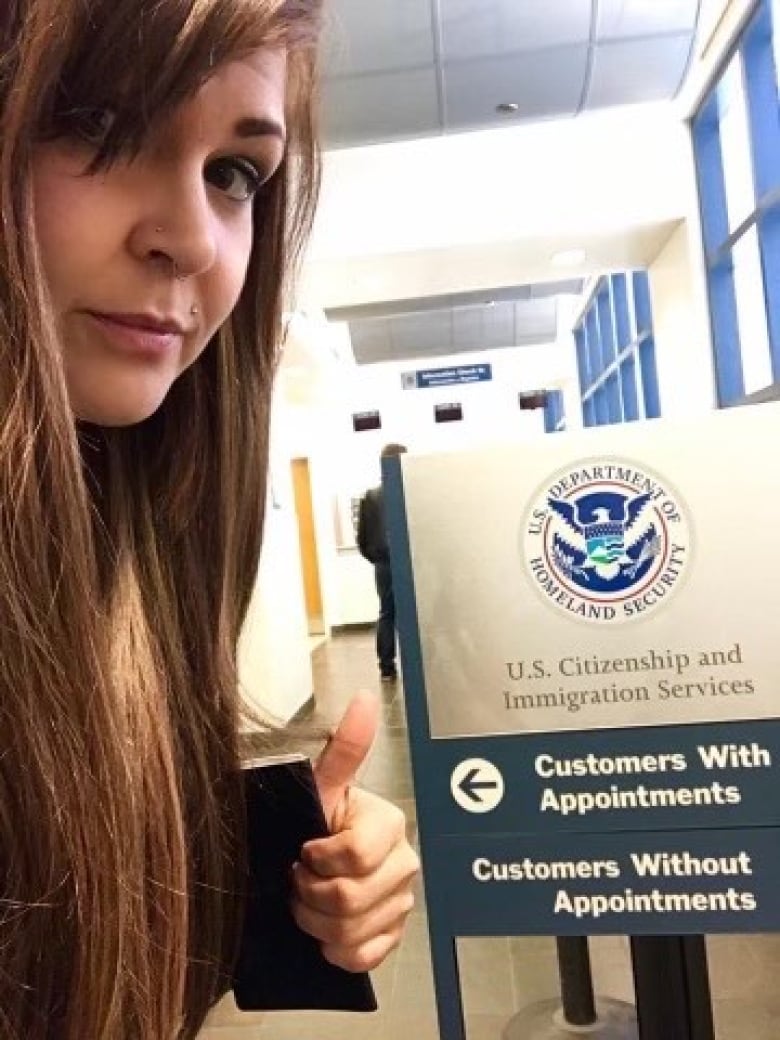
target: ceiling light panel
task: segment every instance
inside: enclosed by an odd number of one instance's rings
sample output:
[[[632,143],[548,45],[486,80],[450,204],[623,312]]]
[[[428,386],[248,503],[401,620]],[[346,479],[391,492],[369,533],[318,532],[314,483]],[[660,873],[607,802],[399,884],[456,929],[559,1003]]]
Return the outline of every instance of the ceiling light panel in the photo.
[[[697,20],[698,0],[599,0],[596,33],[597,39],[620,39],[668,33],[693,32]]]
[[[444,68],[445,123],[448,130],[467,129],[485,125],[505,126],[517,121],[575,114],[580,103],[587,66],[588,48],[583,45],[546,51],[449,63]],[[519,107],[516,115],[502,116],[495,112],[496,103],[508,99],[516,101]]]
[[[578,267],[584,263],[587,258],[587,254],[585,250],[581,248],[576,248],[557,252],[551,255],[550,262],[553,266],[560,267]]]
[[[673,97],[679,88],[687,66],[692,40],[688,35],[648,38],[641,40],[613,42],[595,47],[592,71],[585,108],[589,109],[666,99]]]
[[[329,148],[345,147],[439,133],[441,125],[435,70],[423,69],[326,80],[323,85],[323,116],[324,136]]]
[[[587,42],[590,33],[591,13],[589,0],[521,0],[440,0],[443,61],[448,61],[514,52],[521,52]]]
[[[376,72],[430,65],[434,63],[434,49],[431,6],[428,0],[329,0],[324,37],[324,66],[326,75],[349,75],[357,73]]]

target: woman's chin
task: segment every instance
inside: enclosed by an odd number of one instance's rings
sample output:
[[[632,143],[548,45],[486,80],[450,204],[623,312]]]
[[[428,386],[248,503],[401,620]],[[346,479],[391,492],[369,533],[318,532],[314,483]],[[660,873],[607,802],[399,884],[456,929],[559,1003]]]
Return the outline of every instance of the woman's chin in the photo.
[[[78,420],[96,425],[107,427],[126,427],[138,424],[149,418],[157,411],[164,401],[168,387],[165,392],[127,395],[120,399],[113,396],[102,399],[77,399],[71,396],[71,403],[74,413]]]

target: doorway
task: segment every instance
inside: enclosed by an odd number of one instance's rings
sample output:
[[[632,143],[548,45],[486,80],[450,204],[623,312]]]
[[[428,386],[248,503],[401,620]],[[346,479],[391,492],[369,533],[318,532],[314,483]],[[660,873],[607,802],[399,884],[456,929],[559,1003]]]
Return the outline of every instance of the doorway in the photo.
[[[308,458],[296,458],[291,461],[294,499],[297,522],[305,604],[308,630],[310,636],[325,634],[319,564],[311,486],[310,464]]]

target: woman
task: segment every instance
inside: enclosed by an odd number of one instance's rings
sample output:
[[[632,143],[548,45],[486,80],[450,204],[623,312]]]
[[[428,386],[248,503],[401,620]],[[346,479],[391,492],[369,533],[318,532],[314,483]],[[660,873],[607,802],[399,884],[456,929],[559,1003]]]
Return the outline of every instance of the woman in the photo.
[[[241,912],[234,897],[243,848],[236,643],[250,595],[260,546],[266,475],[268,413],[285,287],[310,218],[317,177],[311,111],[319,0],[5,0],[0,11],[0,705],[0,1037],[30,1040],[151,1040],[196,1036],[208,1009],[228,989]],[[335,835],[306,849],[295,875],[295,915],[333,961],[353,969],[372,967],[395,944],[410,906],[409,884],[416,867],[398,811],[363,792],[346,792],[374,727],[371,706],[359,701],[324,754],[319,780]]]

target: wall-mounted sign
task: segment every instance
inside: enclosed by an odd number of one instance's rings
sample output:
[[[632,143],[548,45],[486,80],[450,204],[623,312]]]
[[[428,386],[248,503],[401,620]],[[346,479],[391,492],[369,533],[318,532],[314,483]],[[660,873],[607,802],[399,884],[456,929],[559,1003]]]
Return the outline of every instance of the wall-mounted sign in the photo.
[[[429,388],[472,383],[492,380],[492,366],[488,364],[477,364],[406,372],[401,375],[403,389]]]
[[[547,402],[547,391],[542,389],[530,391],[520,391],[518,394],[518,402],[520,410],[534,410],[544,408]]]
[[[463,412],[461,403],[442,403],[434,405],[434,418],[436,423],[459,421],[463,420]]]
[[[367,411],[365,412],[353,413],[352,418],[353,428],[354,432],[360,432],[382,428],[380,411]]]

